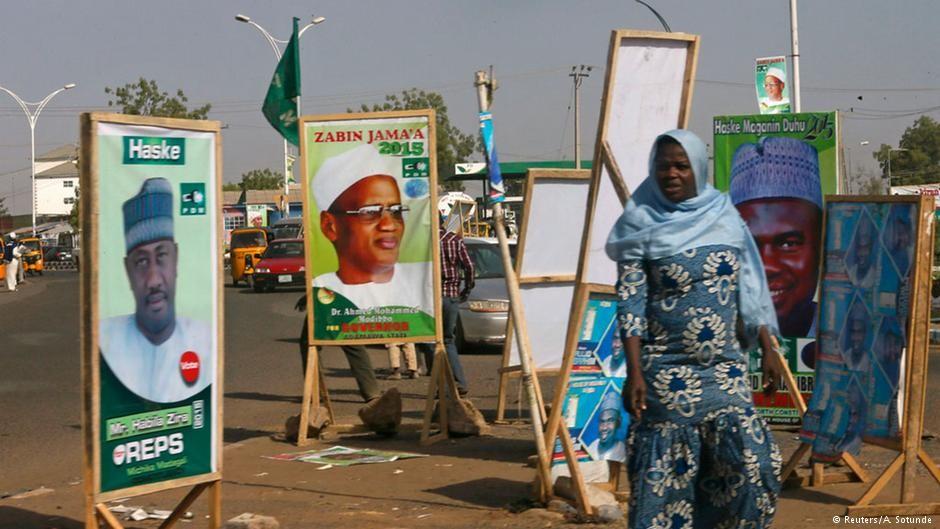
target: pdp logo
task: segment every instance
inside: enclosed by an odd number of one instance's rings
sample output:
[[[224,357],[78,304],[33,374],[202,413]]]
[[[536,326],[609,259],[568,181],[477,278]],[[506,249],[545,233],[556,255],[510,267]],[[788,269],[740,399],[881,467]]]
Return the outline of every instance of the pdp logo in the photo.
[[[112,460],[116,466],[155,459],[165,454],[174,455],[182,453],[184,449],[183,434],[178,432],[173,434],[124,443],[115,446],[112,452]]]

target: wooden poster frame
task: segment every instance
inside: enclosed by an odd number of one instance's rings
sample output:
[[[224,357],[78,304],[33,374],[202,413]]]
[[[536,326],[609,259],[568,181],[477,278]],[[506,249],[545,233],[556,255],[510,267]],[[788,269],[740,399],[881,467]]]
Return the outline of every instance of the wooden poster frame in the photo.
[[[590,180],[591,172],[585,169],[528,169],[523,203],[527,205],[524,210],[517,246],[516,258],[514,268],[520,285],[569,283],[574,284],[576,274],[564,274],[529,276],[522,275],[523,265],[528,231],[531,220],[532,202],[537,182],[566,182]],[[505,416],[507,392],[509,381],[521,377],[521,369],[519,365],[510,365],[512,360],[513,322],[511,312],[507,317],[506,337],[503,345],[502,362],[499,371],[496,423],[505,423]],[[543,418],[545,415],[545,407],[540,385],[536,378],[535,389]],[[537,375],[557,376],[559,369],[535,369]]]
[[[691,34],[628,30],[613,30],[611,34],[602,102],[595,145],[590,188],[585,216],[584,230],[579,253],[579,264],[575,282],[575,291],[569,313],[566,343],[562,367],[560,371],[546,429],[546,446],[553,446],[560,430],[568,431],[561,427],[562,409],[570,377],[577,341],[578,326],[588,295],[592,292],[614,292],[614,286],[586,282],[589,275],[589,253],[595,210],[605,168],[621,204],[625,206],[629,198],[629,192],[621,171],[608,140],[608,126],[612,118],[611,109],[613,96],[612,85],[616,77],[617,60],[623,39],[641,39],[683,41],[687,43],[686,65],[677,119],[676,128],[686,128],[688,124],[698,58],[699,36]]]
[[[297,443],[298,447],[308,444],[307,427],[311,412],[315,417],[323,400],[330,422],[334,422],[334,414],[319,359],[319,346],[364,345],[431,342],[436,342],[435,362],[443,357],[442,334],[442,312],[440,266],[439,219],[436,213],[438,200],[437,185],[436,115],[433,109],[351,113],[302,116],[298,123],[302,182],[305,261],[305,280],[308,351]],[[403,118],[424,118],[427,122],[427,151],[429,162],[429,208],[430,222],[429,245],[431,249],[432,284],[435,327],[435,335],[402,338],[327,340],[314,339],[315,327],[312,292],[314,255],[312,241],[313,233],[319,233],[319,219],[314,219],[310,196],[310,179],[314,176],[308,174],[307,123],[401,119]]]
[[[100,206],[97,195],[99,187],[98,163],[99,159],[97,125],[103,123],[127,126],[143,126],[215,134],[215,171],[214,178],[216,204],[210,204],[211,215],[215,215],[217,252],[216,277],[223,278],[223,221],[219,205],[222,195],[222,152],[221,123],[217,121],[177,119],[98,112],[81,113],[80,187],[84,190],[80,215],[82,245],[85,250],[80,274],[82,406],[83,446],[83,490],[85,498],[84,524],[87,529],[99,527],[99,521],[112,528],[121,528],[120,524],[103,503],[119,498],[143,495],[181,487],[193,487],[160,527],[172,527],[202,492],[209,491],[209,528],[221,527],[221,488],[223,456],[224,312],[223,288],[216,288],[216,297],[218,326],[214,393],[217,415],[213,417],[215,432],[215,472],[131,487],[105,492],[101,491],[100,460],[100,360],[99,349],[98,260],[99,242],[98,225]]]
[[[825,197],[826,203],[901,204],[916,204],[918,219],[913,264],[910,314],[908,319],[910,331],[907,337],[904,374],[905,378],[905,391],[901,433],[898,440],[863,438],[863,443],[895,450],[898,454],[883,472],[872,481],[868,489],[854,504],[847,507],[846,514],[863,516],[940,514],[940,502],[914,502],[915,473],[919,461],[936,481],[940,485],[940,469],[922,447],[922,439],[927,380],[931,278],[934,246],[934,198],[929,196],[842,196],[830,195]],[[871,504],[902,467],[900,502],[892,504]],[[802,443],[786,462],[782,476],[783,481],[794,471],[799,462],[811,449],[811,444]],[[828,481],[821,463],[813,463],[812,486],[820,486],[841,480]],[[822,244],[825,244],[828,212],[824,210]]]

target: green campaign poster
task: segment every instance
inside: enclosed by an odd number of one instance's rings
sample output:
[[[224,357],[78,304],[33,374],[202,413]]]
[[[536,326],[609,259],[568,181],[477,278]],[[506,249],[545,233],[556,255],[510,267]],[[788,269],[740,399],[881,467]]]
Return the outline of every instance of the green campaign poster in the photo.
[[[99,388],[98,427],[100,493],[212,473],[218,470],[217,440],[219,319],[218,292],[218,231],[220,206],[216,192],[216,133],[96,121],[92,131],[97,140],[94,198],[98,213],[95,229],[98,249],[94,262],[97,279],[98,339],[97,343]]]
[[[820,265],[823,195],[836,193],[838,188],[838,157],[839,135],[837,114],[833,112],[735,116],[718,116],[713,119],[715,185],[719,190],[728,192],[733,203],[748,225],[760,251],[783,339],[781,346],[806,401],[812,391],[816,353],[817,291]],[[799,423],[799,414],[785,388],[768,397],[761,393],[760,353],[751,352],[750,372],[756,407],[773,422]]]
[[[791,110],[787,73],[786,57],[781,56],[776,57],[757,58],[755,69],[755,83],[759,109],[761,114],[789,114]]]
[[[313,288],[313,339],[327,341],[408,339],[435,336],[434,272],[432,218],[437,212],[432,200],[436,177],[432,170],[433,142],[427,114],[399,117],[358,115],[349,119],[312,118],[303,122],[305,155],[304,164],[307,207],[305,212],[306,234],[312,257],[309,271]]]

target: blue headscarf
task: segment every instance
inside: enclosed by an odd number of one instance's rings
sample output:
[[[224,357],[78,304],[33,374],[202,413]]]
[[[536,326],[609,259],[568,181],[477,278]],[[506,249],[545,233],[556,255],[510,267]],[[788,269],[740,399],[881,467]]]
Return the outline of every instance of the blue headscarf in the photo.
[[[607,255],[615,261],[640,260],[654,260],[674,255],[685,250],[713,244],[723,244],[738,248],[741,254],[738,295],[739,314],[743,320],[747,349],[755,344],[760,326],[767,326],[771,334],[779,334],[776,316],[759,252],[750,232],[729,198],[707,183],[708,161],[705,145],[693,132],[679,129],[661,134],[655,141],[649,157],[648,176],[632,195],[622,215],[611,231],[606,246]],[[672,202],[663,195],[655,176],[655,158],[660,139],[670,137],[681,145],[689,158],[695,178],[697,195],[678,203]]]

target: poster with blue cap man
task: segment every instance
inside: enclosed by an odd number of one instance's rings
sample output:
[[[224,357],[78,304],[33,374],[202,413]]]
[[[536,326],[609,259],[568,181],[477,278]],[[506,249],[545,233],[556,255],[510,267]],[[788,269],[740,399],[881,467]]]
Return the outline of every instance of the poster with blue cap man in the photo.
[[[98,113],[82,115],[83,245],[86,249],[82,278],[84,335],[92,339],[83,341],[83,373],[91,391],[86,391],[86,445],[94,448],[87,461],[94,462],[95,502],[118,496],[132,496],[141,486],[148,490],[212,481],[219,478],[221,390],[221,256],[219,123]]]
[[[837,114],[832,112],[773,115],[719,116],[713,120],[716,188],[729,193],[732,202],[745,222],[758,247],[778,321],[782,347],[803,399],[808,399],[813,387],[816,352],[819,271],[822,258],[821,251],[823,196],[838,192],[838,157],[839,131]],[[756,406],[772,423],[799,423],[799,413],[789,393],[780,389],[770,397],[756,392],[754,396]],[[752,377],[760,377],[759,355],[752,355],[749,370]]]

